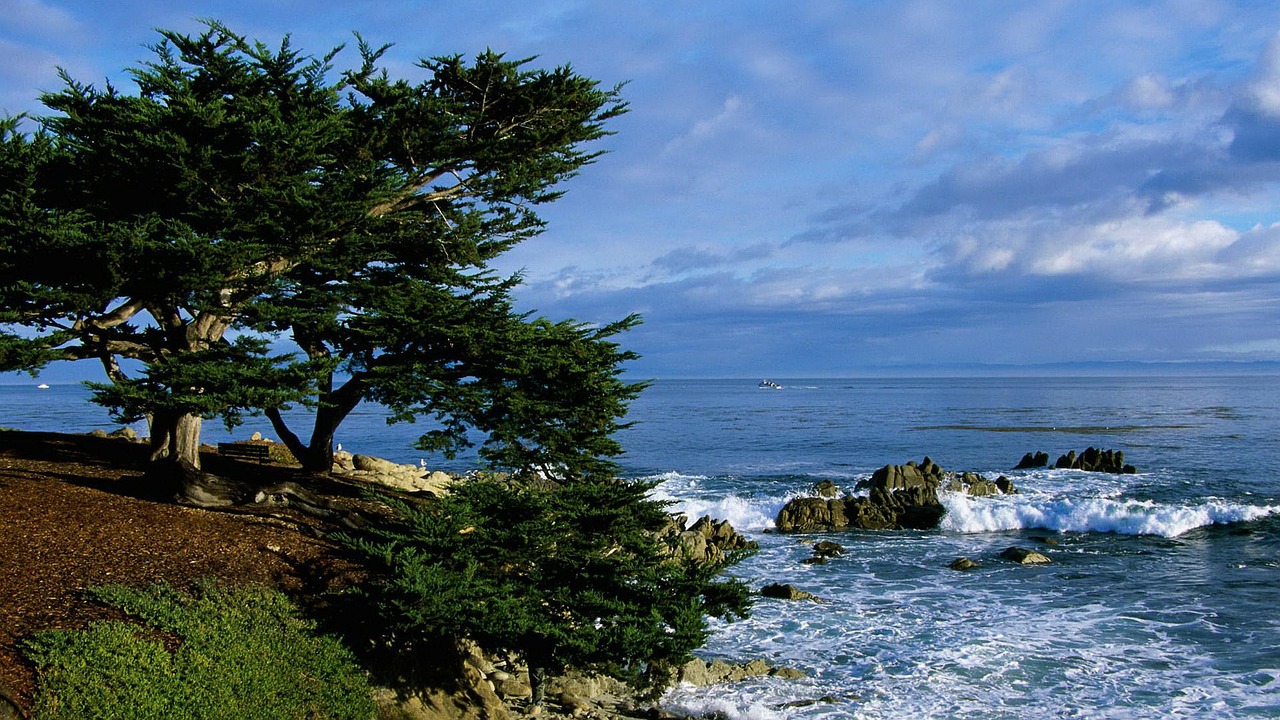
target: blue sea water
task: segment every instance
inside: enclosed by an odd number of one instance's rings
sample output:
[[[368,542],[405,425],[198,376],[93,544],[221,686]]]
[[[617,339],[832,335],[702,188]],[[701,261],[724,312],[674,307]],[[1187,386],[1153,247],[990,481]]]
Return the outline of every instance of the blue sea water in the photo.
[[[1280,377],[1193,377],[780,380],[783,389],[761,389],[747,380],[657,381],[633,406],[623,462],[626,474],[658,483],[654,493],[693,518],[705,514],[727,519],[762,546],[759,552],[732,571],[753,586],[789,582],[822,598],[822,603],[760,600],[751,619],[717,624],[704,656],[736,660],[760,657],[807,672],[805,680],[754,679],[728,688],[677,687],[663,698],[667,708],[689,714],[719,712],[730,718],[1280,718]],[[851,532],[819,537],[771,533],[773,518],[784,503],[827,478],[848,489],[882,465],[927,457],[946,468],[1012,478],[1021,493],[992,499],[944,498],[948,513],[940,530],[920,532]],[[0,426],[79,432],[111,424],[78,386],[0,387]],[[347,448],[411,463],[423,456],[411,446],[423,426],[386,426],[377,407],[362,407],[338,435]],[[1009,470],[1029,450],[1058,455],[1090,446],[1121,450],[1138,474],[1114,475],[1050,469]],[[1048,566],[1023,567],[998,559],[1011,544],[1035,548],[1053,559]],[[825,565],[804,565],[815,539],[837,540],[847,553]],[[972,557],[983,567],[963,574],[946,568],[958,556]],[[230,436],[273,433],[265,421],[253,420]],[[228,437],[216,422],[205,425],[209,442]],[[426,457],[432,467],[460,468]]]

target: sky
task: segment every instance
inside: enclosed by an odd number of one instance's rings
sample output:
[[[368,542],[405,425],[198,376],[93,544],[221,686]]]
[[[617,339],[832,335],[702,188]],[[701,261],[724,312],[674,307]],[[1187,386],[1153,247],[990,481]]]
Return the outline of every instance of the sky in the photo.
[[[1280,361],[1280,4],[1272,2],[1028,0],[1019,2],[813,1],[702,0],[695,2],[532,0],[305,2],[0,0],[0,113],[41,113],[38,93],[60,89],[57,66],[79,81],[133,89],[123,69],[148,60],[157,27],[197,33],[200,18],[215,18],[271,46],[290,33],[294,47],[316,56],[347,42],[336,63],[355,62],[353,30],[375,44],[395,43],[386,61],[392,75],[420,80],[417,58],[495,50],[548,67],[566,65],[610,88],[619,83],[630,109],[596,147],[608,152],[564,186],[565,197],[545,209],[547,231],[503,257],[500,269],[524,271],[521,305],[551,317],[602,323],[640,312],[645,322],[621,340],[643,356],[630,369],[648,377],[794,377],[942,371],[960,364],[1008,367],[1068,363]]]

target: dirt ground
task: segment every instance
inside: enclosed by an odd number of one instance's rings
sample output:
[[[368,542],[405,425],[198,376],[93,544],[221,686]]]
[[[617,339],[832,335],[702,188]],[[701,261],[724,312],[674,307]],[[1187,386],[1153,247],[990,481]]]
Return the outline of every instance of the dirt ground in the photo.
[[[0,430],[0,691],[21,707],[29,707],[34,687],[34,673],[18,648],[22,639],[40,630],[78,628],[112,613],[82,598],[83,589],[112,582],[142,587],[157,582],[186,587],[203,578],[274,585],[301,599],[316,596],[330,586],[358,581],[358,571],[333,544],[321,539],[329,527],[314,518],[279,509],[263,512],[203,510],[135,496],[146,465],[146,448],[122,439]],[[207,470],[270,484],[291,480],[337,503],[363,504],[358,491],[328,478],[307,476],[292,468],[226,460],[210,452],[201,459]]]

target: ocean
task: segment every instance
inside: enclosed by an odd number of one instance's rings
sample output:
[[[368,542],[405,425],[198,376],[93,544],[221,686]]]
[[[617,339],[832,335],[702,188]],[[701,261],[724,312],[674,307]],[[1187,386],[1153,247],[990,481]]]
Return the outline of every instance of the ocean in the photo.
[[[754,587],[788,582],[819,597],[821,602],[760,599],[750,619],[716,624],[702,656],[737,661],[761,658],[806,672],[805,680],[756,679],[727,687],[678,687],[662,698],[665,708],[684,714],[720,713],[727,718],[1280,718],[1280,376],[1180,377],[1106,378],[775,379],[782,388],[759,389],[756,380],[661,380],[636,401],[623,434],[625,474],[657,483],[654,493],[694,519],[704,514],[729,520],[762,549],[731,571]],[[828,479],[848,489],[877,468],[928,457],[945,468],[1013,479],[1020,494],[986,499],[944,495],[947,516],[938,530],[785,535],[772,532],[773,519],[784,503]],[[113,427],[80,386],[0,386],[0,426],[72,432]],[[467,458],[446,464],[411,448],[422,426],[385,424],[377,407],[361,407],[338,434],[346,449],[439,468],[465,469]],[[1051,469],[1010,470],[1026,452],[1043,451],[1051,457],[1091,447],[1122,450],[1137,474],[1115,475]],[[999,559],[1000,551],[1013,545],[1037,549],[1053,561],[1046,566],[1021,566]],[[205,424],[206,441],[273,433],[260,418],[228,434],[216,421]],[[824,565],[803,564],[817,539],[838,541],[847,552]],[[963,555],[982,567],[959,573],[947,565]]]

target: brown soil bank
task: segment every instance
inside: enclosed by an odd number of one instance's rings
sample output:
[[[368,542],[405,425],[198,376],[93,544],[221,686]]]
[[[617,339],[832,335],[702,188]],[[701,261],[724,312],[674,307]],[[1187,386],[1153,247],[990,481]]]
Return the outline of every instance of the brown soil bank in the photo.
[[[22,707],[29,707],[35,676],[16,646],[22,638],[40,630],[77,628],[110,615],[108,611],[81,598],[86,587],[111,583],[141,586],[162,582],[181,587],[210,576],[236,583],[249,582],[276,586],[295,596],[314,595],[334,582],[350,581],[354,569],[333,545],[317,538],[317,520],[278,509],[271,516],[203,510],[141,499],[127,494],[146,466],[146,448],[123,440],[73,435],[0,431],[0,690]],[[273,481],[296,479],[298,472],[288,468],[235,463],[211,455],[204,463],[221,474],[278,475]],[[335,485],[329,489],[358,503],[355,493]],[[308,478],[308,484],[329,481]]]

